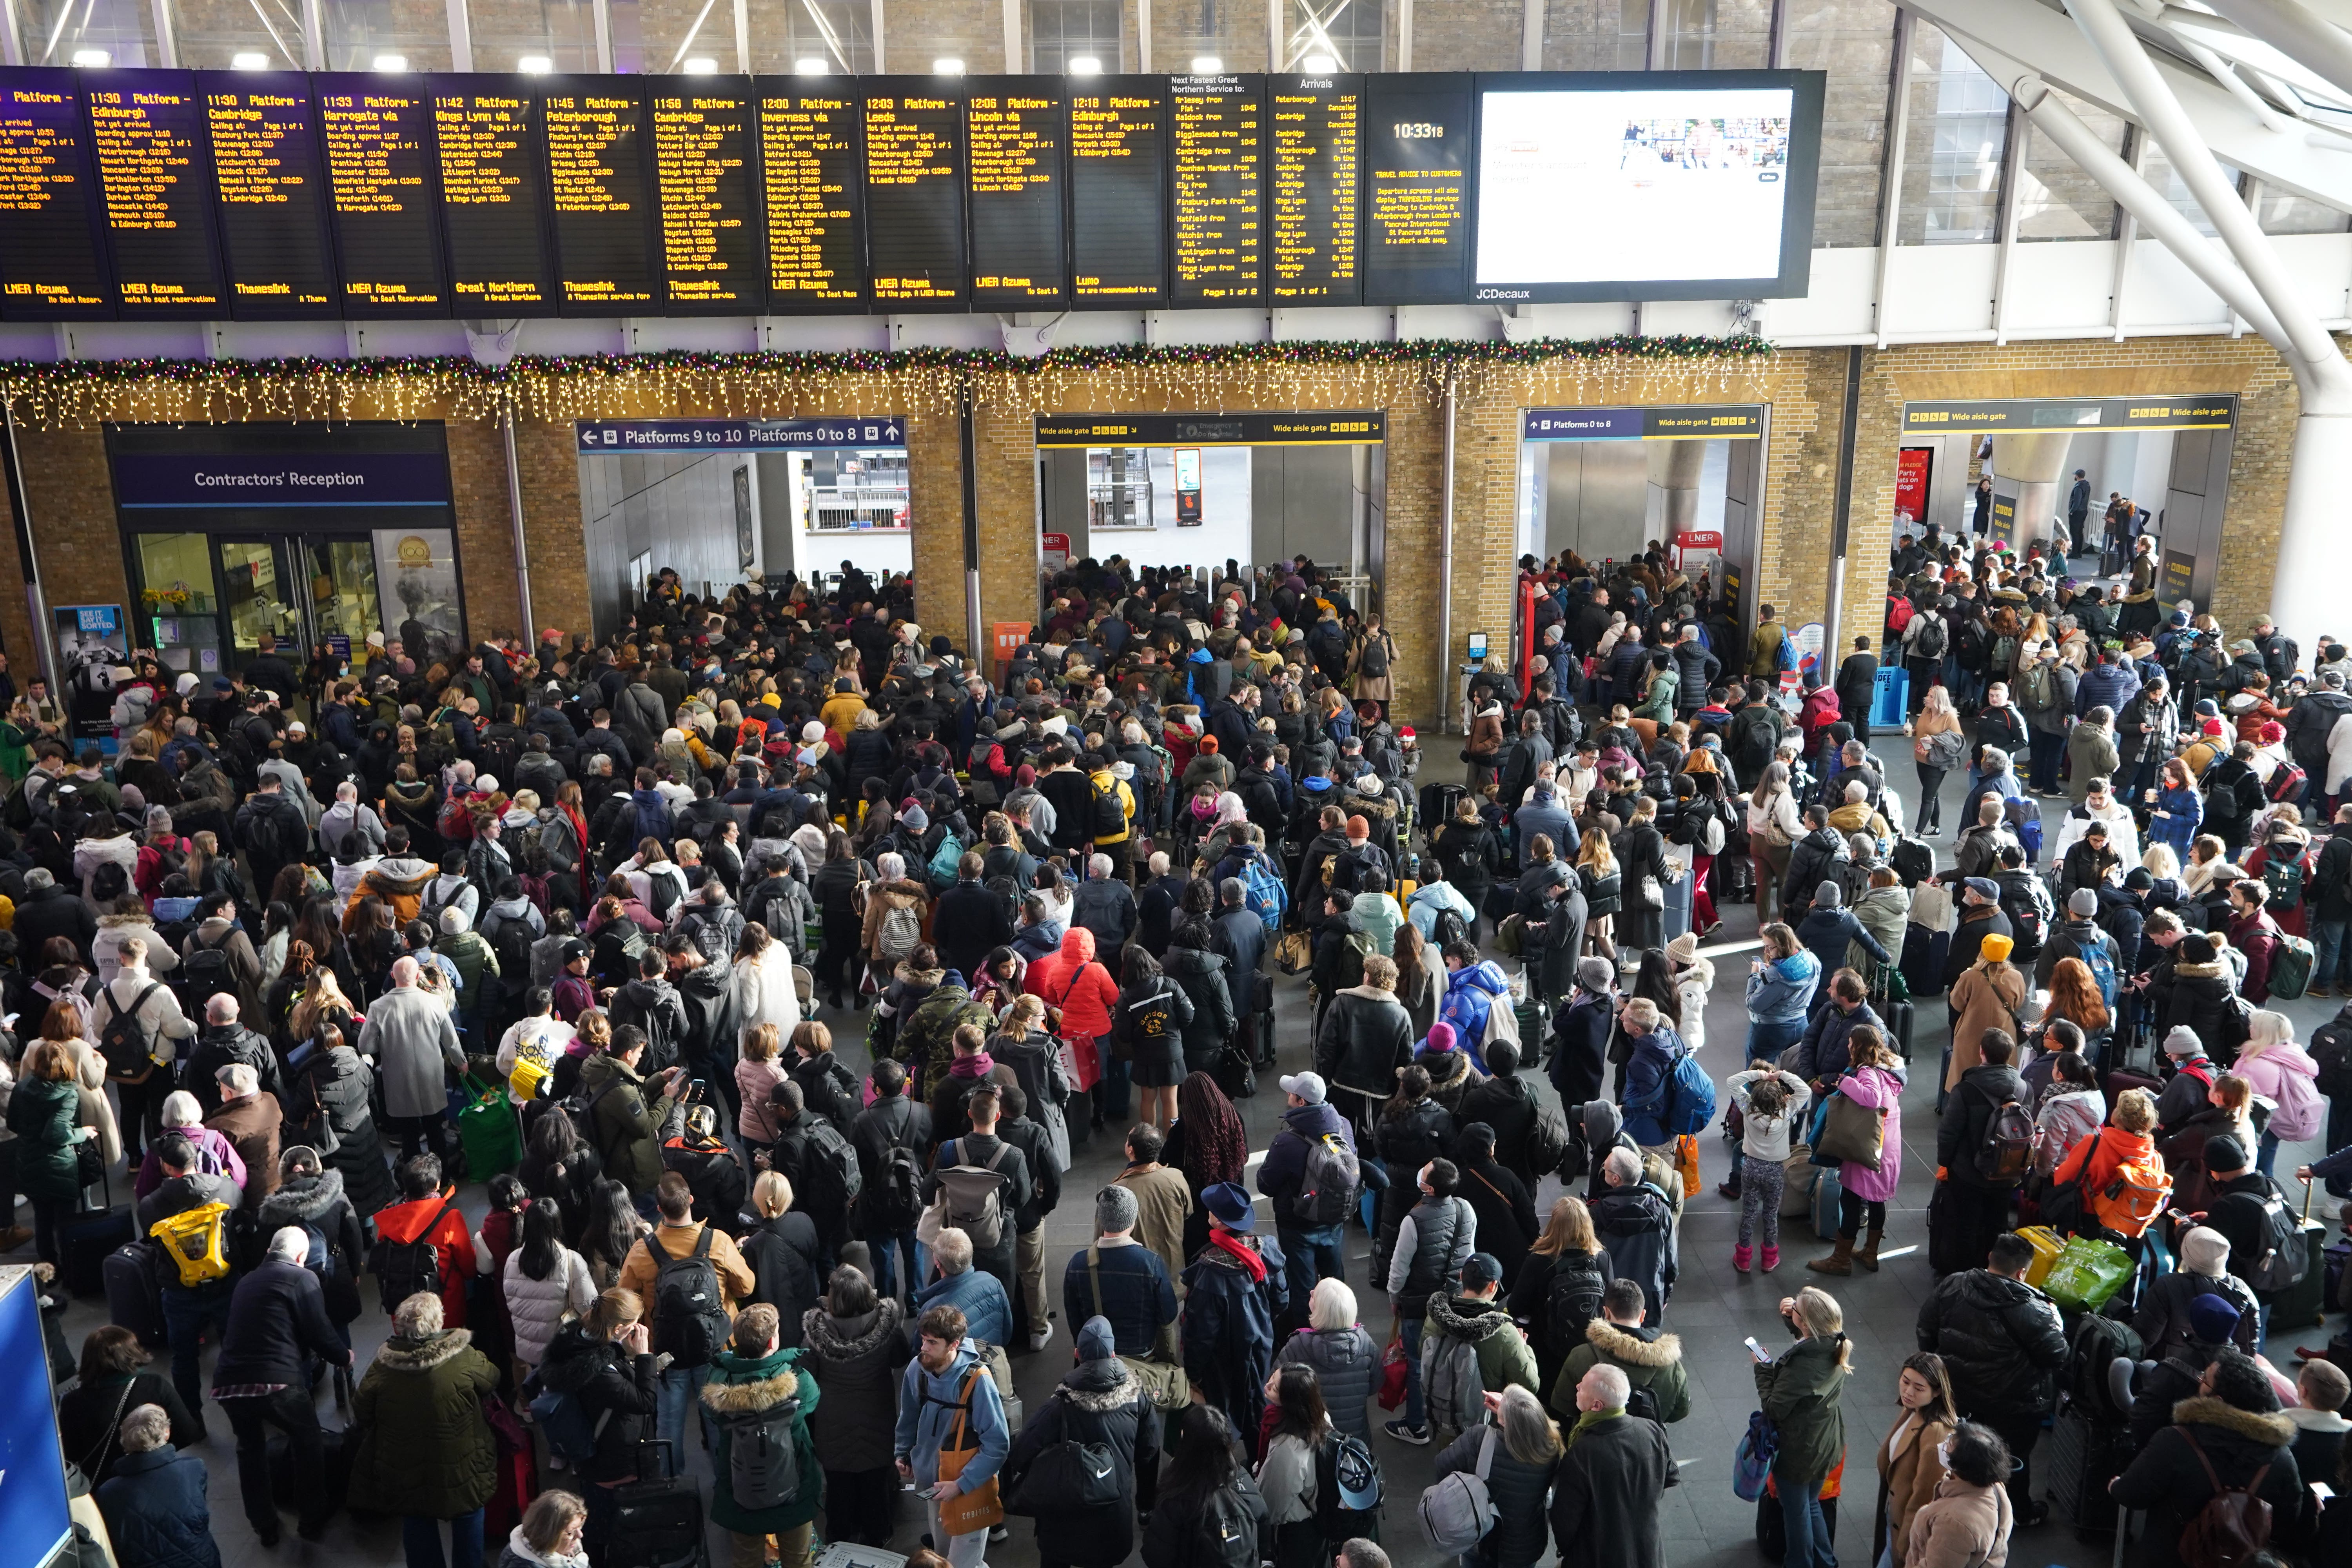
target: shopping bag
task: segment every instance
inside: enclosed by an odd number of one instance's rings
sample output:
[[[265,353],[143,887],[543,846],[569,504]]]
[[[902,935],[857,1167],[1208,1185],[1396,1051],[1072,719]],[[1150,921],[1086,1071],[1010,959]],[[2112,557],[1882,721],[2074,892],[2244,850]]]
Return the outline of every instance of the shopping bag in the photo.
[[[1382,1408],[1394,1411],[1405,1402],[1408,1376],[1408,1362],[1400,1326],[1393,1327],[1383,1359],[1381,1380],[1376,1399]]]
[[[2114,1244],[2088,1237],[2071,1237],[2045,1276],[2042,1289],[2063,1308],[2084,1312],[2097,1312],[2134,1274],[2137,1266],[2130,1254]]]
[[[1684,1193],[1688,1195],[1701,1191],[1698,1141],[1696,1134],[1682,1134],[1675,1139],[1675,1165],[1681,1176]]]
[[[962,1535],[1001,1525],[1005,1518],[997,1478],[993,1475],[979,1488],[953,1496],[938,1505],[941,1527],[950,1535]],[[982,1374],[976,1367],[967,1377],[962,1389],[957,1417],[948,1446],[938,1453],[938,1476],[942,1480],[954,1480],[982,1451],[979,1442],[969,1434],[969,1413],[974,1381]]]

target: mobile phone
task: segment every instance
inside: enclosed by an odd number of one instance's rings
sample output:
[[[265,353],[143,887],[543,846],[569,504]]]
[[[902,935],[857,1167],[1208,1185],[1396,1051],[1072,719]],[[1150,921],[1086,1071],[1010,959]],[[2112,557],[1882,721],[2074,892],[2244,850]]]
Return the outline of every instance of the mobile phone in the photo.
[[[696,1100],[704,1100],[708,1092],[706,1080],[696,1079],[689,1080],[689,1097]]]
[[[1770,1352],[1752,1336],[1748,1336],[1743,1342],[1755,1361],[1760,1364],[1769,1364],[1772,1359]]]
[[[2309,1484],[2309,1489],[2313,1496],[2323,1505],[2334,1500],[2335,1494],[2331,1486],[2325,1482],[2314,1482]]]

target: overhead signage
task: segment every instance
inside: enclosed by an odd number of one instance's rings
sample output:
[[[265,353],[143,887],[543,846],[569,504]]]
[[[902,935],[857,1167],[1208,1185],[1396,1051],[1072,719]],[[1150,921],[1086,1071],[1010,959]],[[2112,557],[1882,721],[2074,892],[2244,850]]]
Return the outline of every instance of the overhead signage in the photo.
[[[1041,448],[1309,445],[1378,445],[1384,440],[1385,415],[1380,411],[1344,411],[1332,413],[1127,415],[1041,415],[1036,417],[1036,445]]]
[[[1535,442],[1602,440],[1759,438],[1763,433],[1762,405],[1695,405],[1639,407],[1530,408],[1523,413],[1523,439]]]
[[[446,506],[452,499],[446,458],[440,453],[373,453],[298,455],[140,453],[117,455],[112,465],[116,502],[121,509],[190,508],[271,508]]]
[[[804,449],[903,447],[906,444],[905,419],[898,416],[858,416],[812,419],[716,419],[667,418],[576,421],[577,451],[585,457],[643,452],[680,453]]]
[[[2234,395],[2189,395],[2055,399],[1949,400],[1908,402],[1904,407],[1905,434],[1929,434],[1948,431],[2026,433],[2228,429],[2233,426],[2237,401]]]

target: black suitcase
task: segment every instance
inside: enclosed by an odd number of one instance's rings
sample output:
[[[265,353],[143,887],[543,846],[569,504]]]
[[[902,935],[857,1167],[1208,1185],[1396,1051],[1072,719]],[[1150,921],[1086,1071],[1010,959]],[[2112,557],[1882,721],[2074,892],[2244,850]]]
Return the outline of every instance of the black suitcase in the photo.
[[[67,1289],[76,1297],[99,1297],[107,1294],[106,1264],[110,1255],[135,1239],[133,1213],[129,1205],[118,1208],[111,1204],[110,1176],[102,1175],[101,1184],[106,1203],[100,1208],[84,1210],[63,1221],[59,1226],[60,1277]]]
[[[2307,1250],[2307,1265],[2305,1277],[2273,1300],[2270,1327],[2272,1333],[2301,1329],[2321,1323],[2326,1306],[2326,1264],[2327,1229],[2306,1216],[2302,1223],[2300,1242]],[[2305,1213],[2308,1211],[2308,1184]]]
[[[709,1568],[703,1507],[698,1485],[692,1479],[677,1476],[677,1458],[674,1444],[657,1440],[640,1443],[639,1479],[615,1489],[614,1520],[602,1568]]]
[[[142,1238],[120,1247],[107,1256],[102,1266],[104,1290],[110,1321],[133,1331],[142,1344],[152,1352],[161,1352],[168,1346],[168,1334],[160,1306],[163,1269],[170,1265],[160,1244]]]
[[[2072,1522],[2079,1532],[2092,1535],[2114,1531],[2118,1511],[2107,1485],[2129,1465],[2133,1453],[2128,1428],[2094,1425],[2078,1411],[2067,1406],[2057,1415],[2037,1468],[2044,1482],[2046,1499],[2053,1512]]]
[[[1899,966],[1913,999],[1944,994],[1943,969],[1949,952],[1951,933],[1906,923]]]
[[[1916,1015],[1915,1005],[1911,1001],[1892,1003],[1880,1002],[1875,1005],[1882,1015],[1899,1054],[1906,1062],[1911,1061],[1913,1051],[1912,1041]]]

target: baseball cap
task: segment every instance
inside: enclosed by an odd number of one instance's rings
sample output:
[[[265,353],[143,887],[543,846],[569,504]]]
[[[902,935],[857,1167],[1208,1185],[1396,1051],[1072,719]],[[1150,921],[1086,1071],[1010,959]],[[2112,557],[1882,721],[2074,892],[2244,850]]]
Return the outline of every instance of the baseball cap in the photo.
[[[1286,1094],[1295,1095],[1311,1104],[1324,1104],[1327,1099],[1328,1088],[1320,1075],[1309,1071],[1281,1077],[1279,1086]]]

